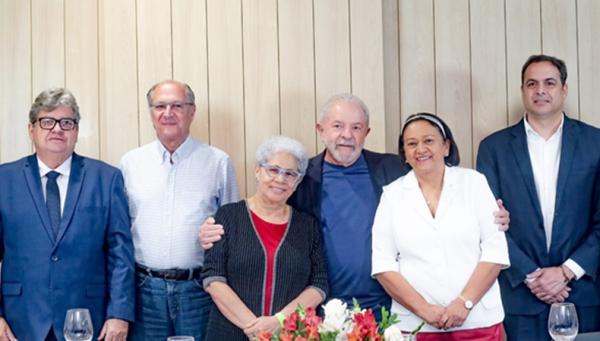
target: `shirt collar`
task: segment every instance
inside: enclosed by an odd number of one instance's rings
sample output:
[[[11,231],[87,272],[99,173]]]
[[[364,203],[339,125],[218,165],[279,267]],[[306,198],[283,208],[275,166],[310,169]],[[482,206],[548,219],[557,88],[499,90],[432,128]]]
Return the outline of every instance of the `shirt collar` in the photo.
[[[52,169],[46,165],[43,161],[36,156],[38,162],[38,166],[40,174],[40,177],[44,177],[48,173],[53,170],[65,176],[70,176],[71,165],[72,161],[72,154],[71,156],[55,169]]]
[[[531,138],[533,136],[541,138],[541,137],[531,126],[528,122],[527,117],[527,112],[526,114],[525,112],[523,121],[527,137]],[[561,122],[558,128],[555,132],[548,140],[550,140],[558,136],[562,136],[562,132],[564,123],[564,112],[561,116]]]
[[[158,139],[157,142],[157,147],[160,157],[160,163],[163,164],[172,160],[173,163],[178,163],[185,158],[190,155],[193,149],[193,144],[192,139],[189,134],[182,144],[171,154]]]

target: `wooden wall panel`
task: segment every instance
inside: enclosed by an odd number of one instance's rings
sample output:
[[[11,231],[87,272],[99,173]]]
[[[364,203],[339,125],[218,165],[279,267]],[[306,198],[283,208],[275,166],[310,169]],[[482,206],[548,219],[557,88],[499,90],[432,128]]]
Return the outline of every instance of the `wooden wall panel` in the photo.
[[[451,128],[461,153],[461,166],[472,167],[472,127],[471,106],[469,26],[469,0],[436,0],[434,4],[436,67],[436,88],[437,114],[441,116]]]
[[[34,97],[42,91],[51,87],[61,87],[65,85],[65,33],[64,0],[31,0],[31,38],[32,88]]]
[[[244,110],[245,114],[246,182],[247,195],[253,195],[256,189],[255,164],[255,152],[259,145],[271,136],[276,135],[280,133],[278,59],[277,0],[247,0],[243,3],[243,41],[244,51],[243,55],[244,75]]]
[[[402,0],[399,4],[399,17],[400,81],[401,115],[402,121],[412,114],[420,112],[437,113],[436,105],[435,52],[434,27],[434,13],[433,0]]]
[[[142,145],[156,139],[156,134],[152,125],[146,95],[151,86],[163,80],[172,78],[171,12],[170,2],[162,0],[146,0],[137,2],[137,11],[138,83],[138,105],[140,141]]]
[[[514,124],[522,118],[524,109],[522,104],[520,87],[521,85],[521,70],[522,66],[530,55],[541,53],[541,37],[540,0],[506,0],[505,5],[506,39],[506,54],[507,64],[506,71],[509,120],[509,124]]]
[[[317,146],[315,136],[316,113],[315,102],[315,78],[313,16],[313,0],[279,0],[278,4],[279,32],[279,65],[281,133],[301,141],[310,155],[317,153]]]
[[[385,150],[385,124],[384,75],[382,2],[369,0],[350,0],[351,71],[352,92],[366,102],[370,112],[370,123],[371,131],[365,145],[368,149],[377,150]]]
[[[473,133],[473,155],[476,156],[480,141],[491,133],[505,127],[508,121],[506,83],[506,63],[504,17],[504,4],[500,2],[491,2],[471,1],[470,5],[471,77],[472,101]]]
[[[579,96],[578,63],[577,42],[577,22],[576,1],[552,0],[541,0],[542,44],[543,53],[557,56],[566,63],[568,71],[568,96],[565,105],[565,111],[570,117],[579,118],[579,104],[578,102]]]
[[[65,43],[69,48],[65,49],[65,65],[66,87],[72,91],[77,98],[82,118],[79,125],[79,135],[76,149],[78,153],[96,158],[100,157],[99,140],[99,117],[98,108],[99,104],[98,93],[99,80],[98,69],[98,22],[97,3],[93,0],[65,0]]]
[[[242,43],[242,10],[240,0],[207,0],[208,57],[209,91],[209,117],[211,134],[211,143],[227,152],[233,161],[240,190],[243,196],[246,188],[245,161],[244,104],[243,60]]]
[[[100,104],[99,108],[100,116],[100,155],[103,160],[116,165],[124,153],[140,145],[139,136],[138,105],[138,75],[136,31],[136,10],[134,2],[118,0],[104,0],[99,2],[99,37],[100,41],[99,54],[99,67],[100,81],[99,92]]]
[[[594,125],[600,126],[600,115],[599,111],[600,105],[600,71],[600,46],[598,43],[598,32],[600,32],[600,2],[595,0],[580,0],[577,2],[578,26],[578,49],[579,60],[578,64],[579,76],[579,96],[580,118],[585,121]],[[571,81],[568,83],[570,87]],[[573,96],[572,92],[569,96]]]
[[[172,0],[172,47],[173,69],[173,78],[188,83],[193,90],[196,98],[196,111],[191,130],[191,135],[205,143],[210,143],[208,112],[208,73],[207,50],[206,7],[206,0]]]
[[[401,126],[400,103],[400,86],[399,31],[399,22],[398,1],[394,0],[383,0],[382,8],[383,42],[383,68],[384,72],[383,76],[384,98],[385,146],[384,150],[394,153],[397,153],[397,144]]]
[[[349,9],[348,0],[333,0],[329,1],[313,1],[314,8],[315,63],[315,80],[317,109],[319,110],[328,98],[335,94],[347,92],[351,92],[350,36],[349,21]]]
[[[242,193],[254,191],[253,168],[255,147],[271,134],[281,133],[300,139],[312,155],[324,148],[314,128],[320,106],[333,94],[352,91],[364,99],[371,110],[371,132],[366,147],[380,151],[395,152],[402,119],[415,112],[427,111],[439,114],[452,126],[463,156],[463,165],[471,166],[480,138],[522,118],[523,111],[520,92],[520,69],[528,56],[543,52],[565,59],[569,68],[569,95],[566,108],[570,115],[600,125],[599,105],[600,69],[597,62],[600,52],[595,40],[600,27],[600,6],[596,0],[327,0],[0,0],[0,162],[10,161],[32,152],[26,129],[27,113],[34,96],[49,86],[66,85],[77,95],[83,114],[77,151],[116,164],[125,152],[155,138],[144,94],[154,82],[173,77],[190,84],[197,95],[197,112],[192,128],[193,136],[227,151],[233,159]],[[21,129],[10,123],[22,122]]]
[[[0,144],[0,162],[6,162],[15,160],[31,153],[31,144],[27,133],[28,115],[32,100],[31,81],[32,74],[31,65],[31,7],[29,1],[15,0],[0,0]]]

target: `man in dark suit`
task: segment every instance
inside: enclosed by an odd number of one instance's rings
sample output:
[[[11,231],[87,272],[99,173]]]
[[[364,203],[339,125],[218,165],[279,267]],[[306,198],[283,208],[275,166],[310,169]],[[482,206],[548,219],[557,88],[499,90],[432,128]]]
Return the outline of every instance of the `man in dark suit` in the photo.
[[[29,134],[35,148],[35,154],[0,166],[0,254],[2,261],[2,294],[0,308],[0,340],[62,340],[66,310],[73,308],[86,308],[90,310],[94,331],[94,339],[125,340],[129,322],[134,319],[134,262],[127,203],[121,172],[102,162],[77,155],[74,150],[78,135],[79,110],[75,98],[67,89],[56,88],[44,91],[35,99],[29,114]]]
[[[522,68],[522,98],[525,109],[524,118],[517,124],[492,134],[481,142],[477,162],[477,169],[485,174],[495,195],[502,198],[511,215],[511,226],[507,234],[511,267],[500,274],[500,282],[506,315],[505,324],[508,340],[548,340],[547,322],[550,303],[567,301],[575,303],[579,314],[580,332],[600,330],[600,289],[597,277],[600,257],[600,130],[567,116],[563,111],[568,89],[566,84],[567,70],[563,60],[544,55],[534,55],[529,58]]]

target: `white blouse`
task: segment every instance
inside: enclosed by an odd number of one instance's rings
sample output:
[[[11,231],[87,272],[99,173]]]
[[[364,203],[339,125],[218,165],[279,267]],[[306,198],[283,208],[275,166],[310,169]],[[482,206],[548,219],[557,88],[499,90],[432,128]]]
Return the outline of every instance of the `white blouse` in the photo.
[[[398,271],[426,301],[432,304],[447,306],[460,295],[479,262],[489,262],[509,266],[508,248],[504,233],[498,230],[493,214],[499,208],[484,176],[474,170],[457,167],[446,167],[442,190],[435,219],[431,214],[413,171],[386,186],[374,219],[372,243],[372,275],[390,271]],[[505,318],[497,280],[473,308],[462,326],[450,330],[481,328],[499,323]],[[395,301],[391,309],[401,321],[399,327],[404,330],[413,330],[423,320]],[[443,331],[426,324],[422,331]]]

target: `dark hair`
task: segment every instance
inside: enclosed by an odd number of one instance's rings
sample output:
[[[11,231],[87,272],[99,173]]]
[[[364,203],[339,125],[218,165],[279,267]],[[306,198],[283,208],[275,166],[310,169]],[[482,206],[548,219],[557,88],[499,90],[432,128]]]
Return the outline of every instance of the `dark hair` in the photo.
[[[460,159],[458,147],[453,137],[453,135],[448,125],[438,116],[428,113],[418,113],[409,116],[405,121],[400,134],[398,144],[400,160],[404,163],[406,163],[406,157],[404,152],[403,143],[405,129],[412,123],[418,121],[426,121],[434,127],[437,128],[444,140],[449,142],[450,145],[449,150],[449,155],[444,158],[444,161],[447,166],[456,166],[460,163]],[[407,166],[410,170],[412,168],[408,163]]]
[[[533,63],[548,62],[557,68],[560,74],[561,85],[565,85],[567,78],[567,68],[565,63],[560,59],[552,56],[541,54],[539,55],[533,55],[529,57],[523,66],[521,72],[521,86],[523,86],[524,79],[524,75],[528,67]]]

